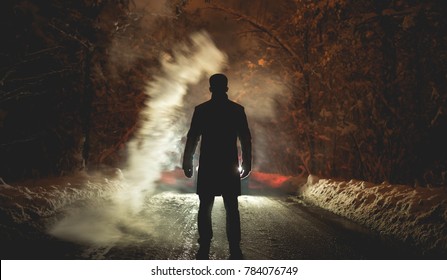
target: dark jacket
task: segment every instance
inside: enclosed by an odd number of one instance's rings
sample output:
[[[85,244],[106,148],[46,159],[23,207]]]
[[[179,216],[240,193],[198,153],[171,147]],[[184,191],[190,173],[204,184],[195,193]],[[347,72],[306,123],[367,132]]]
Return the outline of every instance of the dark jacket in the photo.
[[[240,195],[241,191],[240,172],[238,171],[239,163],[238,156],[237,139],[239,138],[241,146],[242,155],[242,159],[245,165],[251,169],[251,136],[245,112],[244,107],[234,102],[229,100],[226,93],[218,98],[214,96],[208,101],[196,106],[192,119],[190,128],[188,134],[183,159],[184,163],[191,163],[197,144],[201,139],[198,176],[197,181],[197,194],[202,195]]]

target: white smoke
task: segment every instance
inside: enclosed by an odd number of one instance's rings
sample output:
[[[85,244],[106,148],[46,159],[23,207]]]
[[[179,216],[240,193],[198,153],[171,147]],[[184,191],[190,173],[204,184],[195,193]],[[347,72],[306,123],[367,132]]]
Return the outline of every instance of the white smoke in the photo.
[[[172,56],[166,54],[161,57],[162,73],[154,78],[147,86],[146,93],[148,97],[146,108],[141,114],[142,123],[141,127],[135,138],[129,144],[129,157],[128,166],[124,172],[125,176],[133,186],[133,191],[125,194],[124,196],[130,196],[132,201],[131,205],[136,206],[139,210],[141,201],[141,192],[151,191],[155,181],[159,179],[164,166],[169,165],[171,160],[170,153],[176,153],[177,144],[184,135],[180,134],[183,130],[179,121],[179,109],[183,104],[183,99],[187,92],[189,85],[198,83],[201,79],[219,71],[226,64],[226,55],[219,50],[206,32],[199,32],[192,35],[190,44],[182,44],[175,48]]]
[[[203,78],[221,70],[227,62],[227,57],[215,45],[208,34],[203,31],[192,34],[189,42],[180,44],[172,49],[172,55],[163,54],[160,59],[161,65],[160,73],[153,78],[147,85],[146,89],[147,99],[146,107],[141,114],[140,128],[135,137],[128,145],[128,166],[123,170],[124,180],[121,187],[114,193],[106,203],[99,203],[91,202],[89,207],[71,209],[69,214],[55,225],[50,231],[53,235],[67,239],[101,245],[122,241],[128,237],[129,232],[133,232],[139,235],[153,233],[154,224],[151,225],[150,217],[143,217],[143,213],[145,200],[152,192],[165,166],[171,165],[171,153],[178,152],[178,144],[184,133],[184,122],[179,121],[179,112],[183,105],[183,100],[188,91],[188,86],[197,83]]]

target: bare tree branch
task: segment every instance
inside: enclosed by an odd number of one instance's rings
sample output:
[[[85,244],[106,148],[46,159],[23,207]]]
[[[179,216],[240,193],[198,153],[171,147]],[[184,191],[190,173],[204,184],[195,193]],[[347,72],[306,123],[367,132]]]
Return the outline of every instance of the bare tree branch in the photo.
[[[263,32],[273,39],[283,50],[295,59],[299,67],[301,71],[304,65],[301,58],[288,43],[284,40],[273,30],[263,24],[252,18],[246,15],[244,15],[230,8],[223,7],[216,5],[211,6],[206,9],[212,9],[222,11],[235,17],[239,21],[244,21]]]
[[[68,71],[72,70],[70,69],[60,69],[62,70],[57,70],[48,72],[46,73],[42,73],[38,75],[31,77],[27,77],[11,79],[10,81],[13,82],[18,82],[31,81],[41,79],[47,76],[52,76],[50,75],[59,74]]]
[[[9,75],[13,73],[15,70],[16,69],[12,69],[8,71],[7,71],[3,77],[0,81],[0,86],[3,86],[6,79],[7,79]]]
[[[76,41],[86,48],[86,49],[90,50],[93,48],[93,44],[90,42],[89,41],[80,39],[77,35],[71,34],[61,29],[55,25],[51,23],[50,22],[49,26],[63,34],[65,36],[72,39],[72,40]]]
[[[26,54],[26,56],[33,56],[48,52],[50,52],[54,50],[56,50],[62,47],[60,46],[55,46],[51,47],[43,49],[30,53]]]
[[[28,97],[29,96],[36,96],[44,93],[39,92],[31,92],[27,90],[22,90],[22,88],[26,88],[24,87],[26,86],[22,87],[18,90],[14,90],[9,92],[0,92],[1,97],[0,98],[0,104],[7,102],[11,100],[15,100]]]

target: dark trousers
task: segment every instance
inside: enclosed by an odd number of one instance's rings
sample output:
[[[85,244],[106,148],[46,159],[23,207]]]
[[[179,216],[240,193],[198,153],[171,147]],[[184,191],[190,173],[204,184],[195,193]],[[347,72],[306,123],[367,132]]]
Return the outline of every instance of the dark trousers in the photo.
[[[238,196],[234,195],[228,196],[223,194],[223,199],[226,212],[226,228],[227,238],[229,242],[230,246],[239,246],[241,235],[240,216],[238,208]],[[214,203],[214,196],[209,196],[199,195],[200,202],[198,216],[199,245],[208,246],[213,236],[212,223],[211,216]]]

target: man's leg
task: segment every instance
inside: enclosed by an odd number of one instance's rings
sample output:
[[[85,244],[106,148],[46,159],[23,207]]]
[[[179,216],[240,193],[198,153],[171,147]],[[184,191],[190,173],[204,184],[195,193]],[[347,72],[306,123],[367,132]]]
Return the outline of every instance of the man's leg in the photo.
[[[242,253],[240,247],[241,235],[240,216],[238,208],[238,196],[234,195],[230,195],[228,196],[223,196],[224,204],[226,211],[226,226],[227,238],[229,242],[230,250],[230,258],[234,259],[238,259],[242,258]]]
[[[199,195],[200,202],[198,216],[198,222],[199,240],[198,240],[200,247],[196,257],[199,259],[207,259],[209,254],[211,240],[213,236],[211,216],[214,202],[214,196],[207,196]]]

